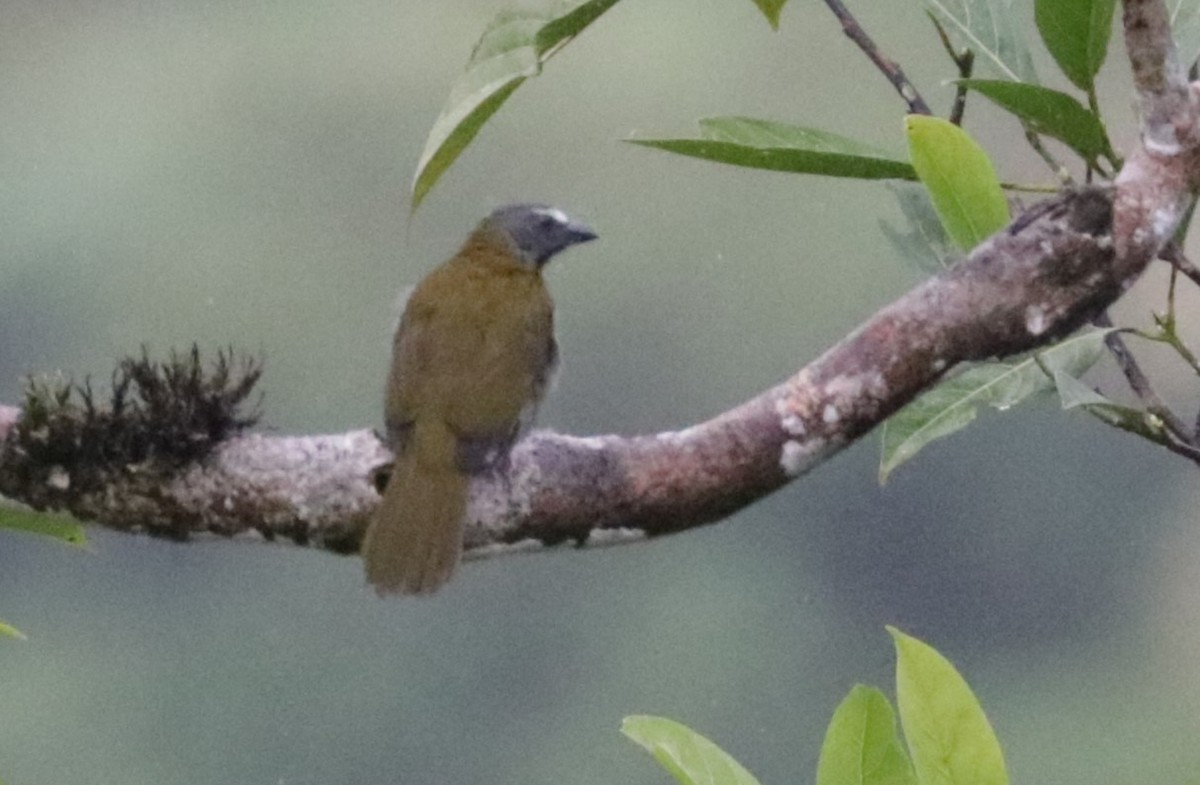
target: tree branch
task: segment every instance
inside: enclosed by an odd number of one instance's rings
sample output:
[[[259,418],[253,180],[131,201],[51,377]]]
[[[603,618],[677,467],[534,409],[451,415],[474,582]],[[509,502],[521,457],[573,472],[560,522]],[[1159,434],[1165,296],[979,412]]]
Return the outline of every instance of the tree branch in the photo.
[[[1174,434],[1178,439],[1188,441],[1191,437],[1191,433],[1180,418],[1175,414],[1156,391],[1140,364],[1118,331],[1112,331],[1104,339],[1107,348],[1125,377],[1130,388],[1149,412],[1162,420],[1166,428]],[[1097,327],[1110,328],[1114,326],[1106,311],[1098,316],[1092,321]]]
[[[1113,263],[1111,189],[1090,188],[1049,199],[977,248],[965,261],[910,291],[786,382],[709,421],[683,431],[631,438],[612,436],[581,438],[538,432],[516,446],[506,475],[474,482],[466,539],[469,552],[561,543],[597,544],[666,534],[718,520],[810,470],[872,428],[959,362],[1015,353],[1041,345],[1088,322],[1122,292],[1144,264],[1125,268]],[[34,488],[11,487],[0,470],[0,491],[116,527],[181,538],[203,532],[230,535],[249,532],[350,552],[377,499],[370,483],[371,469],[388,458],[386,451],[369,431],[341,435],[283,438],[252,435],[225,441],[203,462],[163,474],[152,464],[117,468],[99,492],[73,492],[69,477]]]
[[[1143,144],[1154,152],[1175,156],[1183,145],[1194,146],[1194,137],[1197,133],[1194,123],[1195,100],[1190,96],[1185,72],[1179,61],[1170,28],[1170,16],[1163,0],[1123,0],[1123,24],[1126,46],[1143,114]]]
[[[910,82],[900,66],[884,54],[861,26],[853,15],[840,0],[825,0],[826,4],[838,19],[846,36],[851,39],[889,81],[907,104],[909,113],[927,115],[933,114],[930,108],[914,85]]]
[[[470,557],[557,544],[599,545],[664,535],[716,521],[804,474],[865,434],[959,363],[1030,350],[1087,324],[1127,290],[1171,237],[1200,175],[1198,103],[1191,89],[1179,89],[1164,53],[1161,1],[1126,0],[1126,34],[1146,112],[1145,143],[1133,153],[1114,185],[1068,191],[1037,205],[974,250],[965,261],[924,282],[888,306],[787,381],[710,420],[681,431],[634,437],[604,436],[584,438],[537,431],[515,447],[505,474],[473,482],[465,544]],[[54,480],[23,488],[11,479],[24,474],[5,470],[13,451],[0,458],[0,493],[46,508],[60,508],[111,527],[181,538],[203,533],[227,536],[251,534],[352,553],[378,498],[372,486],[373,469],[390,457],[371,431],[358,431],[345,434],[307,437],[242,436],[223,442],[205,460],[169,469],[149,460],[136,466],[107,467],[109,480],[98,489],[73,489],[70,475],[44,474]],[[0,406],[0,440],[12,433],[18,411]],[[1159,143],[1169,135],[1175,146]]]

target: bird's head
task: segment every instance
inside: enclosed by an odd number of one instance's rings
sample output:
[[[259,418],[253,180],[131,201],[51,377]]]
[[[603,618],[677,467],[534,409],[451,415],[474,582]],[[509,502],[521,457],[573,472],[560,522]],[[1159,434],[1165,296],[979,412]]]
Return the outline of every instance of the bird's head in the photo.
[[[496,208],[484,222],[482,227],[500,232],[508,239],[523,261],[533,267],[540,268],[555,255],[573,245],[593,240],[598,236],[586,225],[572,219],[559,209],[543,204],[514,204]]]

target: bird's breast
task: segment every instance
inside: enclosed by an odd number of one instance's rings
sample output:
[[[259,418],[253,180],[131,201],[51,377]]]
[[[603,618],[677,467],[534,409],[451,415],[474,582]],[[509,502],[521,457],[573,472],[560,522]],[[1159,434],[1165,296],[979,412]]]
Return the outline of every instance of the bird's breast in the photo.
[[[522,411],[539,400],[554,352],[552,305],[541,278],[537,271],[496,269],[478,265],[455,265],[452,261],[427,277],[411,295],[396,336],[393,367],[388,396],[389,418],[439,417],[457,431],[467,433],[511,429],[520,418]]]

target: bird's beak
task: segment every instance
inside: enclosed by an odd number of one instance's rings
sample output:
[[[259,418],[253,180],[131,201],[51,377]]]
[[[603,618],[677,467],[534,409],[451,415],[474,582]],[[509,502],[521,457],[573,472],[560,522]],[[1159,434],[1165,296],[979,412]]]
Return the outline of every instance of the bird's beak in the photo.
[[[596,239],[598,235],[588,226],[577,221],[571,221],[567,224],[566,228],[572,243],[577,244],[587,242]]]

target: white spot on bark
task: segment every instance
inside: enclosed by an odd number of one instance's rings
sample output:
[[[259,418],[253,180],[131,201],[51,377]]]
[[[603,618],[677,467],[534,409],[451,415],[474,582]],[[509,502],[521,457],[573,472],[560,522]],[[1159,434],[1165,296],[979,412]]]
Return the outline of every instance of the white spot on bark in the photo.
[[[931,363],[930,367],[935,373],[939,373],[945,370],[947,364],[945,359],[941,358],[937,358]]]
[[[800,437],[804,436],[807,430],[802,418],[795,414],[791,414],[784,417],[781,421],[781,425],[784,431],[790,435]]]
[[[835,399],[840,405],[852,405],[867,395],[885,395],[887,391],[886,380],[880,372],[872,371],[862,374],[844,375],[833,378],[825,386],[825,391],[827,396]]]
[[[1048,327],[1045,310],[1042,306],[1036,305],[1031,305],[1026,308],[1025,315],[1025,324],[1028,332],[1033,336],[1040,336]]]
[[[468,550],[464,555],[464,560],[469,560],[513,553],[530,552],[541,550],[546,547],[542,541],[532,538],[526,538],[513,543],[493,543]]]
[[[795,477],[802,473],[806,463],[806,452],[800,442],[793,440],[787,440],[782,447],[780,463],[783,471],[788,477]]]
[[[1180,154],[1182,148],[1175,133],[1174,125],[1167,123],[1162,123],[1150,128],[1143,139],[1143,144],[1148,151],[1157,155],[1168,156],[1174,156]]]
[[[1153,231],[1156,237],[1164,241],[1172,231],[1177,220],[1175,211],[1167,208],[1160,208],[1153,211],[1151,222]]]
[[[695,425],[677,431],[660,433],[657,438],[672,444],[679,444],[693,439],[696,435],[704,432],[704,425]]]
[[[827,404],[824,409],[822,414],[822,418],[825,423],[829,425],[833,425],[839,422],[841,418],[840,413],[835,405],[831,404]]]
[[[576,446],[597,451],[606,449],[607,445],[607,440],[602,437],[572,437],[572,446]]]
[[[791,478],[796,477],[804,473],[820,462],[830,442],[824,439],[814,438],[806,441],[788,440],[782,446],[780,458],[780,466],[785,475]]]
[[[616,528],[598,528],[590,531],[585,544],[589,546],[604,546],[621,544],[646,539],[646,532],[642,529],[623,527]]]
[[[69,489],[70,485],[70,476],[63,466],[57,465],[53,465],[50,470],[47,479],[47,484],[56,490],[65,491]]]
[[[785,396],[775,399],[774,408],[780,419],[780,425],[784,432],[792,436],[804,436],[807,431],[803,418],[793,410],[789,403],[789,399]]]

